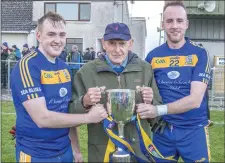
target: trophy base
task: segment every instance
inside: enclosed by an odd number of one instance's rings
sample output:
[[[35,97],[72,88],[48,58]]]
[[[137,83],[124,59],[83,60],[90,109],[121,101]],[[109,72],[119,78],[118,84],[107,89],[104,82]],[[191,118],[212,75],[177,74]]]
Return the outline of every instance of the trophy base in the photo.
[[[121,150],[116,151],[114,154],[113,152],[112,158],[112,162],[114,163],[118,163],[122,162],[129,163],[131,162],[131,158],[130,154],[127,153]]]

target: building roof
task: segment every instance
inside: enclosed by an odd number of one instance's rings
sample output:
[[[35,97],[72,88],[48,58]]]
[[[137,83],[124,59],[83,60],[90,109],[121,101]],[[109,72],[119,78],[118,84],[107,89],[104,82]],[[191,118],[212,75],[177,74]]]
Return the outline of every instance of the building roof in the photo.
[[[33,2],[32,0],[13,0],[15,1],[9,0],[2,0],[1,5],[1,28],[2,32],[7,31],[28,31],[28,32],[36,28],[36,23],[32,22],[32,18]]]

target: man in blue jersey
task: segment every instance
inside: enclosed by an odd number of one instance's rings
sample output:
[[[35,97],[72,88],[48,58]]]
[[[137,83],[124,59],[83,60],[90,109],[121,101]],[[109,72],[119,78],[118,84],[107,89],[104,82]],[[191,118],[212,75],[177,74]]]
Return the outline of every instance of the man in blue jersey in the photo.
[[[186,162],[209,162],[210,160],[209,141],[207,128],[208,124],[206,91],[208,83],[210,79],[210,70],[209,59],[206,50],[184,37],[186,31],[188,27],[188,23],[186,9],[182,2],[178,1],[174,2],[169,2],[165,4],[163,12],[163,21],[162,26],[166,33],[167,38],[167,42],[151,51],[146,58],[146,61],[152,65],[155,77],[164,105],[149,105],[139,106],[137,111],[142,119],[149,118],[153,118],[157,116],[162,116],[162,119],[168,124],[163,133],[157,132],[153,134],[153,142],[157,148],[165,157],[173,155],[176,161],[181,157]]]
[[[71,143],[74,148],[75,158],[76,161],[82,161],[82,160],[78,146],[77,135],[71,134],[71,141],[69,137],[69,131],[70,127],[78,126],[78,125],[90,123],[98,123],[108,116],[104,107],[100,105],[96,105],[86,114],[68,114],[68,105],[71,99],[71,77],[68,66],[61,60],[57,58],[61,53],[65,45],[66,39],[66,35],[65,28],[66,22],[60,15],[50,12],[49,12],[38,20],[38,29],[36,37],[39,42],[39,47],[19,61],[13,70],[11,77],[11,86],[14,105],[16,109],[16,113],[17,117],[16,122],[16,162],[73,162],[73,157]]]

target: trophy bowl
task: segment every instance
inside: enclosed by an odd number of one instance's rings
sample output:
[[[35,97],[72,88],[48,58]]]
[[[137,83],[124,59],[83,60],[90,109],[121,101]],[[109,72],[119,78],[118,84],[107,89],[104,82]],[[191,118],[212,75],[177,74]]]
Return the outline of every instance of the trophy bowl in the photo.
[[[129,121],[133,115],[135,106],[135,90],[127,89],[109,89],[111,90],[106,90],[108,99],[109,106],[111,109],[112,114],[114,119],[117,123],[121,122],[125,123]]]
[[[113,117],[116,123],[117,121],[118,125],[118,133],[120,138],[124,138],[124,126],[132,117],[134,112],[135,104],[135,90],[125,89],[111,89],[106,91],[108,100],[107,109],[110,109]],[[126,151],[118,147],[117,146],[117,150],[112,154],[112,162],[115,163],[127,162],[127,163],[131,162],[131,155]]]

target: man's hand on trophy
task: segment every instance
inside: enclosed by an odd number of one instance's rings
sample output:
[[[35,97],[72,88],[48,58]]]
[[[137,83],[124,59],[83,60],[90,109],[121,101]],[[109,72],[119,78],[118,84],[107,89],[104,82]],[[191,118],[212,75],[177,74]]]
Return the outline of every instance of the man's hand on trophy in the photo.
[[[90,110],[87,114],[87,115],[86,119],[88,123],[98,123],[102,121],[103,120],[108,117],[108,114],[106,110],[103,106],[102,104],[97,104],[93,106],[92,106]]]
[[[153,91],[151,87],[147,87],[143,86],[144,87],[136,86],[136,90],[139,91],[140,91],[141,94],[143,99],[143,102],[147,104],[151,104],[153,99]]]
[[[84,96],[83,99],[83,103],[84,107],[86,107],[94,105],[100,101],[101,99],[101,93],[104,92],[104,91],[106,87],[104,86],[100,87],[97,87],[89,88],[87,92]]]
[[[138,113],[141,119],[154,118],[158,116],[158,114],[156,106],[150,104],[140,103],[141,104],[137,104],[137,111],[136,109],[137,115]]]

